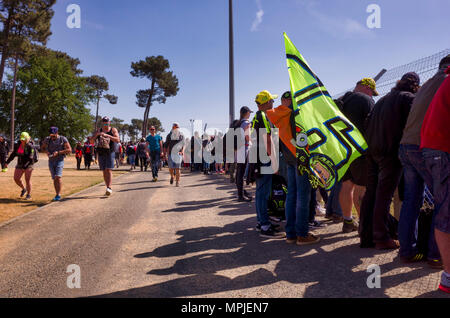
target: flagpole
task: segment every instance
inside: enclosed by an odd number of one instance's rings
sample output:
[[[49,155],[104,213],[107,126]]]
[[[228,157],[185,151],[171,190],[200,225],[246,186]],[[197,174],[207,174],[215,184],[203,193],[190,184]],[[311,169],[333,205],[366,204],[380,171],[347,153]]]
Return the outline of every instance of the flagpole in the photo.
[[[230,91],[229,102],[230,103],[229,108],[230,125],[235,119],[235,103],[234,80],[234,55],[233,22],[233,9],[232,0],[229,0],[229,87]]]

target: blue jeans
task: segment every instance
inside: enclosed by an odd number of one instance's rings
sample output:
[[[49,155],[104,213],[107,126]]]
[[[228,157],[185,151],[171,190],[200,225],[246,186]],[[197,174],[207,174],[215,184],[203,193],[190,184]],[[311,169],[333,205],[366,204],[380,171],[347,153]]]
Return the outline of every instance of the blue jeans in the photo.
[[[129,156],[129,161],[131,166],[134,166],[135,164],[136,155],[129,155],[128,158]]]
[[[437,230],[444,233],[450,234],[450,154],[446,152],[429,149],[424,149],[423,154],[426,166],[433,179],[433,193],[435,209],[434,215],[435,219],[434,225]]]
[[[399,157],[404,169],[404,179],[405,183],[404,194],[404,199],[400,215],[398,233],[400,245],[400,256],[405,257],[410,257],[415,255],[419,252],[416,245],[417,241],[417,235],[416,226],[420,210],[423,204],[424,192],[425,183],[432,192],[432,179],[431,175],[426,168],[422,152],[418,146],[414,145],[400,145]],[[433,230],[431,230],[428,244],[428,258],[433,259],[439,259],[440,257]],[[435,214],[434,212],[432,223],[432,228],[434,228]]]
[[[330,193],[326,207],[326,215],[329,216],[334,215],[343,216],[342,210],[341,209],[339,200],[339,196],[342,186],[342,182],[338,182],[333,188]]]
[[[159,166],[160,162],[160,150],[156,150],[158,151],[151,151],[150,155],[151,157],[151,165],[153,179],[158,177]]]
[[[258,222],[263,228],[268,226],[271,224],[268,213],[268,202],[270,195],[272,187],[272,175],[266,175],[262,174],[259,178],[256,179],[256,196],[255,200],[256,206],[257,218]]]
[[[307,237],[309,230],[309,221],[308,223],[310,209],[311,185],[308,179],[307,175],[298,175],[296,166],[287,165],[288,189],[286,204],[286,225],[285,227],[287,239],[293,239],[297,237]]]

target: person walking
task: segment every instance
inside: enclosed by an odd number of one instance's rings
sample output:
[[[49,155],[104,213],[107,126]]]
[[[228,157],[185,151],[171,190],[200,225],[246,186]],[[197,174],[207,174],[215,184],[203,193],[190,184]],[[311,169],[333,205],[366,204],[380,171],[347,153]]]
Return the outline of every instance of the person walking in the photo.
[[[139,157],[140,167],[141,172],[143,171],[147,171],[148,163],[148,161],[147,163],[149,157],[147,143],[145,138],[142,138],[138,144],[137,147],[137,157]]]
[[[130,142],[130,143],[127,148],[127,156],[129,160],[130,168],[131,171],[136,169],[136,147],[134,144],[134,142]]]
[[[417,245],[416,226],[423,200],[425,185],[433,192],[433,186],[432,177],[427,169],[420,145],[421,139],[421,130],[424,119],[428,109],[436,93],[446,77],[445,71],[450,64],[450,54],[440,61],[438,72],[420,88],[415,98],[403,133],[403,137],[400,143],[399,155],[404,171],[404,197],[399,220],[399,235],[400,249],[399,254],[402,261],[408,263],[421,261],[427,258],[429,264],[432,266],[442,267],[441,257],[437,246],[433,229],[434,229],[436,212],[433,215],[430,234],[428,240],[428,251],[427,255],[422,254],[424,251],[419,251]]]
[[[160,159],[164,156],[163,151],[163,144],[161,136],[156,134],[156,130],[155,126],[150,126],[150,135],[146,139],[148,148],[150,153],[151,167],[152,172],[153,182],[158,182],[158,174],[160,167]]]
[[[106,191],[105,195],[110,196],[113,192],[111,188],[113,176],[112,177],[112,172],[114,168],[114,155],[115,157],[114,148],[114,143],[119,143],[120,139],[118,131],[116,128],[111,127],[110,119],[107,117],[102,117],[102,127],[99,131],[95,133],[91,141],[97,140],[98,144],[97,149],[99,166],[101,171],[103,171],[103,175],[106,186]]]
[[[84,161],[85,169],[90,170],[90,167],[93,160],[94,146],[89,139],[84,143],[83,149]]]
[[[75,150],[75,155],[77,163],[77,170],[81,170],[81,164],[83,156],[83,148],[81,144],[81,142],[77,142],[77,144]]]
[[[395,190],[399,184],[402,172],[402,166],[398,155],[398,151],[404,128],[416,93],[420,84],[420,77],[415,73],[411,72],[405,74],[392,90],[392,91],[377,102],[367,122],[366,137],[368,145],[367,163],[368,179],[366,192],[361,207],[361,226],[360,231],[361,247],[371,247],[375,242],[375,248],[381,250],[399,248],[399,242],[395,239],[396,231],[390,212],[390,208]],[[367,218],[368,222],[363,222],[363,218]]]
[[[444,270],[439,288],[442,291],[450,294],[450,176],[450,130],[448,126],[450,121],[450,66],[444,71],[447,75],[433,99],[428,109],[422,126],[421,135],[421,147],[426,167],[432,178],[435,209],[435,217],[434,228],[435,236],[441,257],[441,261]]]
[[[19,142],[15,144],[12,152],[7,160],[5,164],[6,168],[8,167],[9,163],[13,161],[17,156],[17,163],[15,169],[14,176],[14,180],[17,185],[22,189],[20,196],[22,199],[27,193],[25,200],[31,200],[32,186],[31,179],[33,170],[33,166],[36,161],[37,157],[36,150],[30,136],[27,132],[22,132],[20,136]],[[23,175],[25,175],[26,187],[24,187],[21,179]]]
[[[249,118],[253,112],[247,107],[245,106],[240,109],[240,119],[235,127],[235,134],[238,136],[236,148],[237,149],[236,156],[237,167],[236,168],[236,183],[238,194],[238,202],[251,202],[252,198],[247,192],[244,188],[244,178],[246,167],[248,163],[248,157],[250,142],[250,123]]]
[[[52,201],[60,201],[62,196],[60,196],[62,189],[62,179],[64,164],[64,160],[65,156],[71,153],[72,149],[66,137],[59,135],[59,131],[57,127],[52,127],[48,130],[50,135],[43,141],[43,151],[46,151],[49,159],[48,161],[48,165],[51,175],[53,182],[56,195]]]
[[[114,144],[115,160],[115,165],[117,169],[120,167],[120,159],[122,148],[122,146],[120,142]]]
[[[170,174],[170,184],[173,184],[175,177],[176,181],[176,187],[179,187],[181,172],[180,170],[181,168],[182,159],[184,155],[184,137],[182,134],[178,123],[173,123],[171,131],[167,137],[164,146],[165,153],[168,159],[169,170]]]
[[[8,141],[6,139],[3,135],[0,135],[0,156],[1,172],[6,173],[8,170],[6,167],[6,160],[10,150]]]

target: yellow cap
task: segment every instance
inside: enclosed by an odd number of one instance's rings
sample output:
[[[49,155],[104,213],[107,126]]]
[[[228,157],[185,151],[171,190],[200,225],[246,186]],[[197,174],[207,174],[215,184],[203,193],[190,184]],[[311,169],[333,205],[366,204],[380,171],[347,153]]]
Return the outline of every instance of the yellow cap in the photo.
[[[20,136],[20,140],[22,141],[26,141],[32,138],[30,136],[27,132],[22,132]]]
[[[370,78],[365,78],[358,82],[358,84],[363,85],[369,88],[373,91],[374,96],[379,96],[379,94],[376,89],[376,83],[374,79]]]
[[[261,105],[266,103],[270,101],[278,98],[278,95],[273,95],[269,92],[266,89],[258,94],[255,100],[257,104]]]

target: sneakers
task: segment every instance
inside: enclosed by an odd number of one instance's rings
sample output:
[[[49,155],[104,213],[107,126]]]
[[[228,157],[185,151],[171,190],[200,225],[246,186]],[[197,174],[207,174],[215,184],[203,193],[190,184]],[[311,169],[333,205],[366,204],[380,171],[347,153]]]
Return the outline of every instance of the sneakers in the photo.
[[[443,263],[441,259],[428,259],[427,262],[430,267],[434,269],[438,269],[440,270],[444,269]]]
[[[326,209],[320,205],[319,204],[316,208],[316,214],[319,216],[325,216],[326,214]]]
[[[25,200],[29,201],[33,199],[32,198],[30,194],[28,194],[25,199]]]
[[[181,186],[179,185],[179,181],[176,181],[176,187],[177,187]]]
[[[419,262],[424,260],[424,254],[419,253],[415,255],[410,257],[403,257],[401,256],[400,258],[403,263],[414,263]]]
[[[250,198],[246,197],[242,196],[244,197],[239,197],[238,200],[238,202],[250,202],[253,200]]]
[[[5,168],[1,170],[2,173],[6,173],[8,170],[8,168]]]
[[[315,220],[314,221],[309,223],[309,227],[313,229],[322,228],[325,226],[322,223]]]
[[[277,224],[273,224],[272,222],[271,227],[272,228],[277,232],[279,232],[279,227],[281,226]],[[255,228],[257,231],[261,231],[261,224],[258,223]]]
[[[286,238],[286,243],[289,244],[296,244],[297,240],[297,238]]]
[[[21,192],[20,197],[23,198],[27,191],[25,190],[27,189],[23,189]]]
[[[305,237],[298,237],[296,243],[298,246],[302,246],[307,245],[318,243],[320,240],[320,238],[310,233]]]
[[[398,249],[400,246],[399,241],[390,239],[392,240],[389,240],[384,242],[380,242],[375,244],[375,248],[378,250],[385,250]]]
[[[252,201],[252,195],[251,197],[250,193],[248,193],[245,189],[244,192],[244,196],[251,199]]]
[[[349,233],[353,232],[358,231],[358,223],[354,220],[349,221],[345,220],[344,219],[343,228],[343,233]]]
[[[61,197],[62,196],[58,195],[54,197],[56,198],[53,199],[53,202],[57,202],[61,201]]]
[[[273,226],[271,226],[265,231],[261,229],[260,235],[261,237],[272,238],[276,238],[281,236],[281,233],[276,231]]]
[[[112,192],[113,192],[111,188],[107,188],[105,195],[107,196],[111,196]]]
[[[172,177],[170,180],[170,184],[173,185],[174,181],[174,179]]]
[[[343,217],[341,216],[335,215],[337,214],[333,214],[331,215],[325,215],[325,218],[334,222],[335,223],[340,223],[344,221]]]

